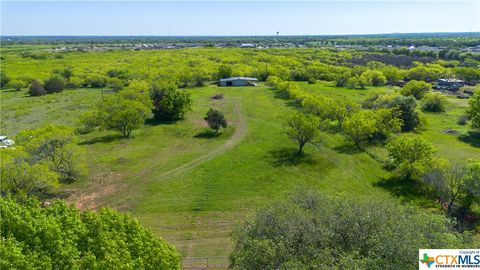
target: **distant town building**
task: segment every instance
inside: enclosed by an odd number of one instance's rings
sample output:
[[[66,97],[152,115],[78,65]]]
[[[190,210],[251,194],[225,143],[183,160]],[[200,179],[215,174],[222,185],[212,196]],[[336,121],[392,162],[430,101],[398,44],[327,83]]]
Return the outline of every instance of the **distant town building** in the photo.
[[[441,90],[446,90],[455,91],[459,89],[461,87],[465,86],[465,82],[461,80],[455,79],[438,79],[436,82],[436,89]]]
[[[244,77],[231,77],[233,78],[228,78],[220,79],[219,84],[219,86],[225,87],[230,86],[254,86],[258,85],[254,82],[258,82],[258,79],[254,78]]]
[[[242,48],[256,48],[256,44],[250,43],[244,43],[239,46]]]

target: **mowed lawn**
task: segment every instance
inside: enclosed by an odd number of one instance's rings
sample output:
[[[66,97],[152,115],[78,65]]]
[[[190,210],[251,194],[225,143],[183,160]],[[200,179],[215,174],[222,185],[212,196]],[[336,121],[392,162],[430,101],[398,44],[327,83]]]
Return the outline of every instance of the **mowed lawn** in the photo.
[[[194,109],[184,120],[174,123],[158,123],[149,121],[129,139],[120,139],[115,131],[96,131],[79,137],[79,143],[85,150],[90,169],[90,178],[61,188],[71,194],[70,201],[80,203],[82,207],[94,207],[109,206],[125,211],[129,211],[156,234],[174,243],[184,256],[184,265],[206,266],[207,258],[209,265],[226,266],[232,243],[229,237],[234,225],[268,202],[280,198],[298,186],[321,190],[331,194],[350,194],[354,196],[367,196],[373,199],[397,199],[389,192],[375,184],[391,177],[369,153],[358,151],[352,153],[341,150],[346,141],[341,134],[324,133],[320,144],[306,147],[306,155],[301,159],[291,158],[296,146],[283,132],[283,120],[297,110],[264,85],[257,87],[221,88],[214,86],[190,89],[194,100]],[[16,122],[1,128],[9,135],[14,134],[22,128],[33,127],[46,123],[74,125],[76,115],[98,101],[100,90],[88,89],[79,89],[37,98],[24,98],[21,93],[2,92],[2,124],[7,120]],[[467,101],[451,98],[448,112],[438,115],[428,114],[428,129],[417,136],[423,136],[432,141],[441,157],[465,159],[480,156],[480,151],[474,144],[461,141],[460,136],[467,133],[469,126],[462,127],[456,124],[458,116],[463,113]],[[360,102],[370,95],[390,90],[382,87],[363,90],[351,90],[333,87],[327,82],[314,85],[300,83],[302,88],[314,92],[345,97]],[[202,118],[210,106],[224,112],[230,126],[218,136],[211,136]],[[13,112],[18,102],[31,102],[28,111],[13,119]],[[210,97],[218,93],[224,93],[224,100],[214,100]],[[458,130],[460,134],[447,134],[442,131],[447,128]]]

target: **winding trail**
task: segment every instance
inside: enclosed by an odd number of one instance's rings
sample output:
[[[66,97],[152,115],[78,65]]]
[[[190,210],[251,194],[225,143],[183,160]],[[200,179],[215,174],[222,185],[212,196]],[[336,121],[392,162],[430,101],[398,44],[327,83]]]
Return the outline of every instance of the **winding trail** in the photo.
[[[245,136],[247,132],[246,122],[243,110],[239,99],[234,99],[234,114],[236,115],[235,130],[232,136],[223,144],[218,146],[205,154],[186,163],[180,166],[165,172],[155,178],[148,181],[149,182],[159,182],[168,180],[172,177],[180,175],[189,171],[209,160],[210,160],[224,153],[240,142]],[[69,199],[69,201],[74,202],[79,209],[96,209],[98,205],[99,200],[122,189],[127,188],[126,184],[115,183],[111,180],[110,183],[99,186],[96,186],[92,189],[87,189],[87,191],[72,195]],[[152,166],[148,166],[132,177],[138,179],[145,175],[154,167],[154,163]]]
[[[237,117],[237,123],[234,134],[223,144],[214,149],[206,154],[195,159],[176,168],[166,172],[162,174],[157,178],[152,181],[163,181],[175,176],[182,174],[215,157],[219,155],[224,153],[241,141],[245,137],[247,128],[244,115],[239,101],[237,98],[234,105],[234,112]]]

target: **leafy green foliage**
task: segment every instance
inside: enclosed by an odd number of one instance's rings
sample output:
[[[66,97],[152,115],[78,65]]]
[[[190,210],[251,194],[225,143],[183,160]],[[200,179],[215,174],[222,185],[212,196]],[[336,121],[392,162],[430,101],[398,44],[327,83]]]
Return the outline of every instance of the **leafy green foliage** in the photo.
[[[447,205],[447,211],[450,215],[456,206],[463,208],[469,211],[473,203],[480,203],[480,163],[478,160],[467,163],[453,163],[443,159],[441,162],[436,162],[433,168],[426,173],[423,179],[426,184],[432,187],[434,191],[439,197],[441,201]]]
[[[66,86],[66,82],[65,81],[62,77],[58,76],[53,76],[45,80],[44,86],[47,93],[56,93],[60,92],[64,90]]]
[[[401,206],[380,200],[362,199],[354,199],[344,196],[333,198],[316,192],[303,190],[295,193],[286,201],[276,202],[261,210],[253,217],[237,228],[233,234],[235,245],[230,258],[231,269],[401,269],[412,270],[418,268],[418,248],[459,248],[471,245],[476,246],[471,235],[461,235],[451,230],[449,221],[444,217],[426,213],[415,208]]]
[[[422,109],[423,111],[434,112],[444,112],[446,108],[445,109],[447,102],[447,98],[444,94],[437,92],[433,93],[427,93],[424,97],[422,101]]]
[[[180,269],[179,262],[179,255],[174,247],[162,240],[155,238],[152,233],[144,229],[139,222],[128,215],[122,214],[110,209],[102,209],[97,212],[88,211],[82,212],[62,201],[57,201],[45,208],[41,208],[38,201],[31,199],[24,204],[20,204],[10,197],[0,198],[1,225],[0,254],[0,268],[5,269],[166,269]]]
[[[393,102],[388,103],[387,108],[393,108],[397,113],[403,122],[402,131],[406,132],[414,130],[419,128],[422,126],[422,122],[416,110],[416,101],[414,97],[398,96],[391,101]]]
[[[46,94],[47,93],[44,87],[39,81],[35,80],[32,80],[29,87],[29,91],[30,96],[41,96]]]
[[[167,82],[157,81],[153,83],[152,88],[150,92],[152,101],[154,106],[153,111],[155,119],[160,120],[175,120],[183,118],[185,113],[191,110],[192,103],[192,99],[190,94],[186,90],[182,90],[178,89],[176,85],[171,82]]]
[[[75,143],[75,136],[72,129],[62,126],[47,125],[41,128],[25,130],[17,134],[15,138],[16,143],[29,154],[28,161],[32,164],[40,163],[45,164],[53,171],[58,174],[59,181],[69,183],[75,181],[84,177],[87,173],[87,169],[84,160],[82,152]]]
[[[318,119],[298,113],[286,121],[285,126],[285,132],[289,138],[297,142],[298,142],[299,146],[297,154],[299,155],[303,153],[303,149],[306,143],[313,143],[319,140],[320,134],[318,127],[319,125]]]
[[[231,66],[230,65],[226,65],[224,64],[219,66],[218,71],[217,78],[219,79],[232,77],[233,74],[233,70]]]
[[[467,110],[467,114],[472,124],[472,127],[477,129],[480,130],[480,92],[477,92],[474,96],[470,98],[469,103],[469,107]]]
[[[218,132],[221,127],[226,128],[228,124],[224,116],[220,111],[210,108],[206,115],[204,119],[207,123],[209,127],[213,129],[218,133]]]
[[[346,135],[354,142],[356,146],[360,146],[364,142],[370,140],[374,135],[377,129],[376,126],[376,120],[374,112],[370,111],[363,110],[357,112],[346,118],[345,123],[344,121],[343,129]]]
[[[30,196],[42,196],[51,192],[58,186],[58,174],[51,170],[47,163],[39,162],[31,162],[31,159],[28,153],[18,148],[14,149],[0,149],[0,156],[1,161],[0,166],[0,174],[2,181],[0,181],[0,186],[2,195],[9,194],[22,200]]]
[[[397,177],[407,180],[411,179],[416,180],[421,179],[431,166],[434,160],[434,155],[435,150],[431,144],[422,138],[407,136],[401,136],[391,141],[386,147],[388,151],[389,163],[395,170]]]
[[[16,79],[15,79],[11,81],[10,81],[8,85],[10,87],[16,90],[17,91],[22,91],[20,90],[26,86],[24,81]]]
[[[416,99],[418,100],[423,98],[425,94],[431,91],[431,84],[421,81],[411,80],[402,88],[401,93],[402,95],[407,96],[412,96]]]
[[[3,87],[7,86],[11,79],[3,70],[1,73],[0,71],[0,88],[5,88]]]
[[[101,124],[108,129],[119,131],[123,137],[130,137],[132,131],[139,128],[144,123],[146,118],[149,116],[150,108],[143,103],[139,101],[125,98],[117,95],[106,98],[106,100],[99,105],[99,116]]]

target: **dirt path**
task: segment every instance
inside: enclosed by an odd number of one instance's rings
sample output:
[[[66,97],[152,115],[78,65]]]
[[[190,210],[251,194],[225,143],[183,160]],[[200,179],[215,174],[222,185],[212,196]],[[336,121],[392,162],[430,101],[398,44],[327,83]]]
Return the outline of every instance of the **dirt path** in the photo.
[[[186,172],[196,167],[206,161],[210,160],[215,157],[227,151],[234,146],[239,142],[245,137],[247,128],[244,115],[239,100],[235,100],[234,108],[234,112],[238,119],[235,127],[235,131],[233,135],[223,144],[202,156],[195,159],[176,168],[166,172],[162,174],[157,178],[153,181],[163,181]]]
[[[223,144],[217,147],[203,155],[184,164],[176,168],[163,173],[151,181],[155,182],[160,181],[164,181],[189,171],[203,163],[214,158],[215,157],[224,153],[230,149],[238,143],[245,137],[247,129],[245,118],[239,99],[234,99],[234,114],[237,116],[234,134]],[[84,192],[75,194],[70,197],[69,201],[74,202],[77,207],[81,209],[96,209],[100,199],[112,194],[121,189],[126,188],[125,184],[116,183],[112,180],[102,184],[93,186]],[[131,177],[140,178],[151,170],[155,166],[153,164]]]

